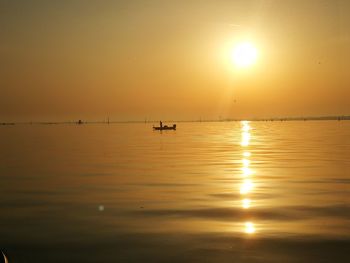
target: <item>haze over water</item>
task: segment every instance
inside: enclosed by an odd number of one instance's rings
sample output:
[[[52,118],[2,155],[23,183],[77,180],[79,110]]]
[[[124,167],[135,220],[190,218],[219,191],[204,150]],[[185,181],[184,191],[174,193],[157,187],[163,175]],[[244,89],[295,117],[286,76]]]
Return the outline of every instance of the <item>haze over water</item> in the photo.
[[[177,131],[153,132],[150,124],[20,125],[0,127],[1,146],[0,157],[0,209],[0,246],[8,256],[11,262],[346,262],[350,260],[348,249],[350,245],[350,180],[349,176],[350,160],[350,121],[296,121],[292,122],[242,122],[178,123]]]

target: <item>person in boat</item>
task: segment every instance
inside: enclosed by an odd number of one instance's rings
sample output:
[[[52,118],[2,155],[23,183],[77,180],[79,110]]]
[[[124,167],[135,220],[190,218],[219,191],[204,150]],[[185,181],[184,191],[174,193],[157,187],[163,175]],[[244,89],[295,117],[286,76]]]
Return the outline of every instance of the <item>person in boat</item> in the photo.
[[[160,121],[160,128],[164,127],[162,125],[162,121]]]

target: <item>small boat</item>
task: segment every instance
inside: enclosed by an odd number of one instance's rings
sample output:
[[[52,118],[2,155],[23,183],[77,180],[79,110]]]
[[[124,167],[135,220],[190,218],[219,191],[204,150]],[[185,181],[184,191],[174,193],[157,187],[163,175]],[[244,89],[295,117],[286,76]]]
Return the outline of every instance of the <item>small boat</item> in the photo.
[[[171,125],[173,126],[168,126],[166,125],[157,127],[153,126],[153,129],[156,130],[176,130],[176,124]]]

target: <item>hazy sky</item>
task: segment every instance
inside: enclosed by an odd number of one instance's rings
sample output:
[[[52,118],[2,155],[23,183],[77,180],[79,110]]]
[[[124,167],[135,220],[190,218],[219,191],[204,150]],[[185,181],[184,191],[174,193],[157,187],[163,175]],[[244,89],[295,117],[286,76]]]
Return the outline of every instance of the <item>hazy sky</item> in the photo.
[[[304,0],[282,1],[245,0],[239,1],[191,1],[151,1],[73,1],[28,1],[0,0],[0,121],[44,120],[103,119],[109,116],[112,120],[175,119],[190,119],[228,117],[239,118],[306,115],[321,115],[350,114],[350,1],[331,0],[319,1]],[[237,69],[232,62],[231,54],[234,45],[243,41],[250,41],[258,49],[258,60],[254,66],[244,69]]]

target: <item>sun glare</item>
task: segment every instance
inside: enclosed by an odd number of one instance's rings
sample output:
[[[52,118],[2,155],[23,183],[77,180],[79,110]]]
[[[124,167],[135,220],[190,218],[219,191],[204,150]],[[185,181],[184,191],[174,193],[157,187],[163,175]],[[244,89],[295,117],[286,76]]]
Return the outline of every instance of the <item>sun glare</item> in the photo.
[[[256,62],[257,56],[257,50],[252,43],[247,42],[243,42],[238,44],[234,47],[233,54],[232,53],[233,60],[236,66],[240,68],[244,68],[248,67],[252,65]]]

